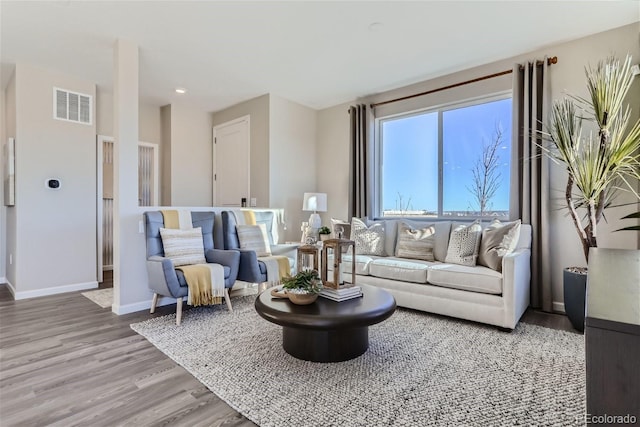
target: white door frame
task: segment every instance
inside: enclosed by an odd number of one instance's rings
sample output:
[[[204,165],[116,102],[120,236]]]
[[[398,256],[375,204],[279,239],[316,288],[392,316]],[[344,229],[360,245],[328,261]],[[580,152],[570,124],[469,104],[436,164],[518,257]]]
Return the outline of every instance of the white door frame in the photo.
[[[153,177],[154,183],[154,187],[152,197],[151,206],[159,206],[159,189],[160,185],[159,178],[159,145],[155,143],[151,143],[142,141],[138,141],[138,146],[150,147],[153,148],[154,157],[153,160],[154,175]]]
[[[96,156],[97,166],[97,184],[96,193],[97,197],[96,201],[97,211],[96,221],[97,251],[97,276],[98,282],[103,282],[103,242],[104,238],[103,233],[103,161],[104,145],[105,141],[115,143],[115,138],[110,136],[101,135],[97,135],[96,146],[97,158]],[[159,177],[159,144],[138,141],[138,146],[154,147],[154,187],[152,205],[159,206],[159,190],[160,186]]]
[[[217,176],[216,163],[216,133],[219,129],[242,122],[246,122],[248,130],[247,135],[247,151],[248,155],[247,162],[247,206],[250,206],[250,199],[251,197],[250,186],[251,156],[251,136],[250,115],[246,115],[236,119],[217,125],[213,127],[212,143],[213,147],[212,153],[213,155],[212,159],[213,167],[212,165],[214,181],[212,186],[213,190],[212,199],[214,206],[216,205],[216,181],[215,177]]]
[[[97,225],[96,229],[97,233],[97,276],[98,282],[103,282],[103,216],[103,162],[104,142],[107,141],[114,143],[114,138],[109,136],[97,135],[96,145],[97,159],[97,186],[96,190],[97,198],[96,202],[97,210],[97,216],[96,221]]]

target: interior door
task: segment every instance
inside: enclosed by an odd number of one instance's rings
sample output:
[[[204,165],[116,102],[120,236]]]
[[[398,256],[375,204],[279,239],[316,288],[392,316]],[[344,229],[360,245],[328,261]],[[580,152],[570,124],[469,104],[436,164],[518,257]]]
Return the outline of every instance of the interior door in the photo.
[[[241,207],[243,199],[249,206],[250,186],[250,169],[249,150],[250,146],[249,133],[250,126],[249,115],[239,119],[219,125],[213,128],[213,137],[214,141],[213,158],[214,181],[213,186],[213,200],[215,206]]]

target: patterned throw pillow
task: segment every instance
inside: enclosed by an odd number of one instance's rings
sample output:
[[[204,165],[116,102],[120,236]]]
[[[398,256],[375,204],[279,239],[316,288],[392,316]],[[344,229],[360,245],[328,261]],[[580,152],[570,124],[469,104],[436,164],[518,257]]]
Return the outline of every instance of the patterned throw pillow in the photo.
[[[206,260],[204,254],[204,247],[201,227],[183,230],[175,229],[160,228],[160,232],[165,256],[173,261],[175,267],[192,264],[205,264]]]
[[[424,260],[427,261],[435,261],[434,257],[435,235],[435,225],[431,224],[419,229],[415,229],[403,222],[398,223],[398,237],[395,254],[398,257]]]
[[[468,225],[459,225],[451,231],[448,249],[445,262],[450,263],[468,266],[475,266],[478,255],[482,230],[480,223],[476,221]]]
[[[241,249],[255,251],[258,257],[265,256],[272,256],[271,252],[265,224],[260,224],[256,225],[237,225],[236,228]]]
[[[361,220],[353,217],[351,225],[351,238],[355,243],[355,252],[359,255],[371,255],[384,256],[384,239],[385,235],[384,226],[381,224],[373,224],[370,228]]]
[[[478,260],[478,264],[483,265],[497,271],[502,272],[502,258],[506,255],[514,251],[517,245],[520,235],[521,221],[519,220],[509,223],[501,223],[498,219],[494,219],[490,225],[483,230]]]

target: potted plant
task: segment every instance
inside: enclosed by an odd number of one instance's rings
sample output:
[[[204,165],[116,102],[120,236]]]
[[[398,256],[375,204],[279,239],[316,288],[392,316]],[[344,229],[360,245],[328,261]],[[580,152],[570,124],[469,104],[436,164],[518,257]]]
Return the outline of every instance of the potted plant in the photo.
[[[568,176],[565,192],[566,207],[581,241],[584,255],[588,264],[589,249],[597,247],[597,226],[603,215],[604,209],[610,205],[620,191],[630,191],[638,198],[634,185],[640,177],[640,119],[630,126],[630,106],[623,103],[635,76],[631,68],[631,57],[627,56],[623,63],[613,57],[599,62],[595,68],[587,67],[585,71],[589,96],[584,98],[574,96],[554,102],[550,120],[549,132],[544,135],[551,143],[548,147],[542,146],[543,150],[552,160],[566,168]],[[564,294],[565,310],[574,328],[584,331],[586,268],[572,267],[564,270]],[[583,135],[583,124],[591,126]]]
[[[316,270],[307,270],[298,272],[296,275],[289,277],[282,278],[282,286],[291,302],[295,304],[302,305],[311,304],[317,299],[318,295],[322,288],[322,282]]]
[[[321,242],[322,241],[329,239],[331,232],[330,228],[326,226],[322,226],[318,231]]]

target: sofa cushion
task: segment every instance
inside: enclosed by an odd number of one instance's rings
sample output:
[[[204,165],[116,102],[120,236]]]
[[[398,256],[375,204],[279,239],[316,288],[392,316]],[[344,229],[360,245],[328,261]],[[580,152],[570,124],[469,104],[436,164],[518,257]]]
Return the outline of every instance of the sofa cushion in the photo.
[[[494,219],[489,226],[483,230],[478,258],[478,264],[485,266],[500,272],[502,269],[502,258],[506,255],[514,251],[519,240],[521,221],[519,220],[508,223],[501,223],[498,219]]]
[[[351,240],[355,241],[355,254],[385,256],[385,234],[384,225],[381,223],[372,224],[369,228],[366,223],[357,218],[353,218],[351,225]]]
[[[434,261],[435,229],[435,224],[427,224],[420,228],[415,228],[402,221],[398,223],[398,230],[395,257],[414,259],[419,259],[427,261]]]
[[[491,294],[502,294],[502,274],[483,266],[467,266],[444,263],[430,265],[427,275],[427,279],[430,284],[457,289],[468,291]]]
[[[475,266],[479,250],[482,228],[477,220],[470,224],[460,224],[451,230],[450,239],[445,262],[469,266]]]
[[[369,265],[369,275],[377,277],[396,280],[418,283],[427,283],[427,270],[432,263],[420,260],[410,260],[392,257],[386,258],[379,258],[372,261]]]
[[[265,256],[271,256],[271,252],[265,224],[260,224],[256,225],[237,225],[236,228],[241,249],[255,251],[258,257]]]
[[[164,256],[172,260],[175,267],[192,264],[205,264],[204,245],[202,235],[202,231],[200,227],[184,230],[176,229],[159,228],[164,250]]]
[[[355,259],[356,263],[355,267],[355,271],[357,275],[369,275],[369,266],[372,261],[379,258],[374,256],[366,255],[356,255]],[[351,272],[352,266],[353,256],[350,254],[346,254],[342,256],[343,272]],[[332,272],[333,260],[332,255],[329,256],[328,270]]]

